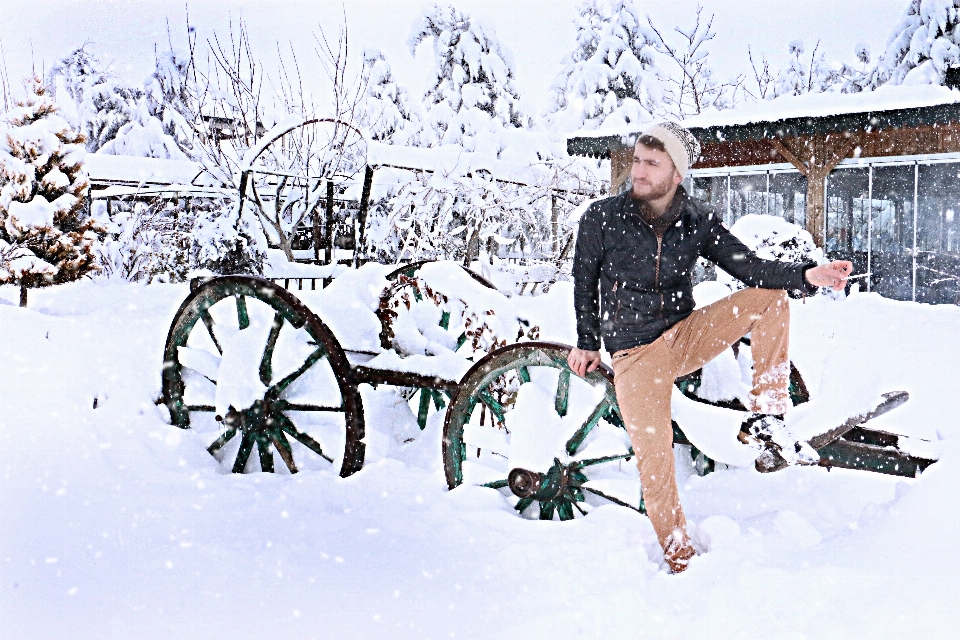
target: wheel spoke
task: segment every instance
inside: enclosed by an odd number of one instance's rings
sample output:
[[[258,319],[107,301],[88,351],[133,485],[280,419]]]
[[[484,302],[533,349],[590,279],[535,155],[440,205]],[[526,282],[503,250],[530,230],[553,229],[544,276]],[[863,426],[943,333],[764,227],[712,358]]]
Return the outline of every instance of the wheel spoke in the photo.
[[[617,460],[628,460],[634,456],[632,448],[625,454],[608,456],[577,461],[573,463],[577,469],[598,464],[600,464]]]
[[[480,485],[483,487],[495,489],[500,489],[508,486],[510,484],[506,478],[501,480],[493,481]]]
[[[292,449],[286,437],[282,431],[277,429],[272,429],[268,432],[268,436],[284,462],[292,475],[298,472],[293,456]]]
[[[324,453],[320,444],[310,436],[298,430],[289,418],[281,415],[277,416],[277,420],[280,424],[282,431],[288,434],[315,453],[329,462],[333,463],[333,459],[328,456]]]
[[[540,509],[539,520],[552,520],[554,515],[555,507],[555,503],[552,501],[548,501],[544,502],[539,502]]]
[[[207,448],[208,452],[212,455],[221,448],[237,434],[237,429],[231,428],[224,433]]]
[[[502,424],[505,420],[505,414],[503,406],[493,398],[492,394],[490,393],[488,389],[483,389],[478,394],[481,400],[491,411]]]
[[[271,399],[275,399],[290,385],[325,355],[325,351],[323,347],[319,347],[311,354],[299,368],[285,377],[269,389],[266,394],[266,398]]]
[[[248,459],[252,451],[254,444],[254,437],[249,433],[243,433],[241,444],[232,470],[233,473],[242,473],[244,470]]]
[[[596,489],[584,486],[582,489],[617,504],[642,513],[646,513],[641,500],[641,509],[637,509],[636,507]]]
[[[218,341],[214,331],[214,322],[212,317],[207,309],[205,309],[201,312],[200,316],[203,323],[216,348],[221,355],[223,351],[221,346]]]
[[[272,359],[274,351],[284,319],[283,315],[279,312],[276,312],[267,340],[259,368],[259,376],[261,381],[264,386],[269,386],[272,379]]]
[[[567,442],[565,447],[568,455],[574,455],[579,447],[590,432],[594,428],[604,414],[608,412],[610,405],[608,398],[604,398],[595,408],[583,425],[575,432]]]
[[[250,323],[246,301],[246,297],[242,294],[236,295],[236,301],[239,330],[243,330],[249,327]]]
[[[556,393],[555,406],[556,413],[561,417],[566,416],[568,410],[570,375],[570,370],[566,368],[560,370],[557,389]]]
[[[521,513],[533,503],[534,499],[530,497],[520,499],[514,507],[517,512]]]
[[[424,388],[420,390],[420,397],[417,420],[420,430],[424,430],[426,426],[428,416],[431,397],[431,391]]]
[[[273,456],[269,446],[269,439],[264,435],[257,435],[256,440],[262,472],[274,473],[274,465]]]
[[[300,411],[323,412],[344,412],[345,409],[342,405],[337,407],[293,403],[283,399],[279,399],[272,404],[273,408],[280,411]]]
[[[531,380],[529,370],[527,366],[519,366],[518,369],[518,373],[522,383],[529,383]]]

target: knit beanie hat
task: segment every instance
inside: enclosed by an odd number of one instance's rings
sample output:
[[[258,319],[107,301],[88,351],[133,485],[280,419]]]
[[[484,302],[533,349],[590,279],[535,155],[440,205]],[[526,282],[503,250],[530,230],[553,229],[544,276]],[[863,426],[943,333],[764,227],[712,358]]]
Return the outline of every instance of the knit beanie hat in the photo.
[[[685,178],[689,167],[693,165],[699,157],[701,149],[700,144],[690,132],[675,122],[669,121],[664,121],[652,125],[642,132],[641,136],[650,135],[663,143],[666,150],[681,177]]]

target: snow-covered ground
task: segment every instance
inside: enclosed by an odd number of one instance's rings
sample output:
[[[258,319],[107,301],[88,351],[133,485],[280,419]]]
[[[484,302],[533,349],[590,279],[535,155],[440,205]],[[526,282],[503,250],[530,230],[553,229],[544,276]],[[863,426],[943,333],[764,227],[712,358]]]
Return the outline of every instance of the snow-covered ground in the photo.
[[[960,308],[887,301],[871,294],[793,302],[792,354],[815,397],[838,397],[864,387],[910,391],[911,401],[870,425],[928,440],[941,459],[915,480],[837,469],[795,468],[764,476],[750,468],[723,470],[702,478],[682,467],[681,496],[703,554],[680,576],[667,575],[648,519],[622,507],[606,506],[570,523],[521,520],[497,491],[467,486],[447,492],[440,456],[441,414],[435,414],[418,440],[402,447],[370,446],[366,467],[346,480],[323,470],[290,475],[228,475],[204,449],[210,443],[168,424],[165,408],[158,406],[163,342],[174,313],[187,292],[187,286],[83,282],[30,292],[30,308],[17,308],[18,290],[0,287],[0,631],[3,638],[576,638],[840,638],[953,637],[958,614],[960,466]],[[572,341],[574,328],[567,284],[548,295],[516,302],[549,339]],[[386,389],[364,394],[370,440],[384,442],[409,423]]]

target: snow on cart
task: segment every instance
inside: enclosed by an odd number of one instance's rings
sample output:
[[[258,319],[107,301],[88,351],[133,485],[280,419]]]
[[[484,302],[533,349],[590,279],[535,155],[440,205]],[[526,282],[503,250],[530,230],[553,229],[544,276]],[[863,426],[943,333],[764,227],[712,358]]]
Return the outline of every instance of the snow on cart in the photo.
[[[539,329],[519,313],[515,302],[454,262],[436,262],[401,267],[393,271],[371,263],[338,278],[326,289],[298,291],[299,297],[266,279],[230,275],[200,282],[182,304],[170,328],[164,352],[163,397],[174,425],[207,433],[210,453],[235,473],[331,469],[346,477],[363,467],[365,426],[360,385],[393,386],[409,401],[422,430],[431,411],[445,410],[442,457],[449,488],[465,483],[498,489],[524,517],[565,520],[583,515],[599,505],[612,503],[643,511],[638,473],[616,401],[611,370],[606,365],[580,379],[566,365],[568,345],[539,341]],[[702,475],[722,465],[750,465],[758,453],[736,440],[743,408],[740,401],[750,376],[750,351],[748,339],[696,372],[677,381],[673,402],[675,444],[689,446],[692,462]],[[836,406],[811,402],[799,370],[792,368],[790,393],[796,408],[788,416],[822,457],[819,464],[911,476],[933,462],[902,450],[900,436],[870,429],[863,424],[908,400],[906,392],[890,391],[838,415]]]

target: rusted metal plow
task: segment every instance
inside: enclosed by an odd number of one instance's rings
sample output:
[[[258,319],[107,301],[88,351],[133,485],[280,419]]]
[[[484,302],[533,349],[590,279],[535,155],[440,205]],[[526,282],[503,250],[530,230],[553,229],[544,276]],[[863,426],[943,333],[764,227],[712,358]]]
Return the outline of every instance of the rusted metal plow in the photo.
[[[617,407],[611,368],[602,366],[582,379],[572,374],[566,363],[569,346],[537,340],[537,329],[521,322],[519,332],[508,340],[492,335],[480,316],[460,307],[452,320],[450,300],[416,277],[420,264],[397,268],[381,297],[379,311],[382,353],[399,350],[392,326],[404,309],[423,302],[436,304],[436,330],[455,353],[466,345],[469,353],[482,355],[460,379],[370,366],[375,353],[347,351],[325,322],[290,291],[263,278],[224,276],[200,283],[182,303],[169,330],[164,352],[163,397],[174,425],[210,434],[209,452],[235,472],[279,470],[273,456],[278,455],[287,473],[306,469],[333,469],[345,478],[363,466],[365,427],[360,385],[392,385],[414,406],[421,430],[432,411],[445,410],[442,453],[448,488],[466,483],[500,490],[524,517],[566,520],[584,515],[597,506],[611,503],[644,511],[634,456]],[[904,403],[908,394],[893,391],[876,410],[850,419],[810,441],[821,456],[821,465],[912,476],[934,462],[899,449],[899,436],[863,427],[863,423]],[[675,423],[674,443],[690,446],[691,463],[702,476],[716,468]],[[699,402],[700,371],[676,381],[685,396]],[[791,396],[795,405],[809,400],[799,371],[791,374]],[[738,409],[735,403],[707,403]]]

